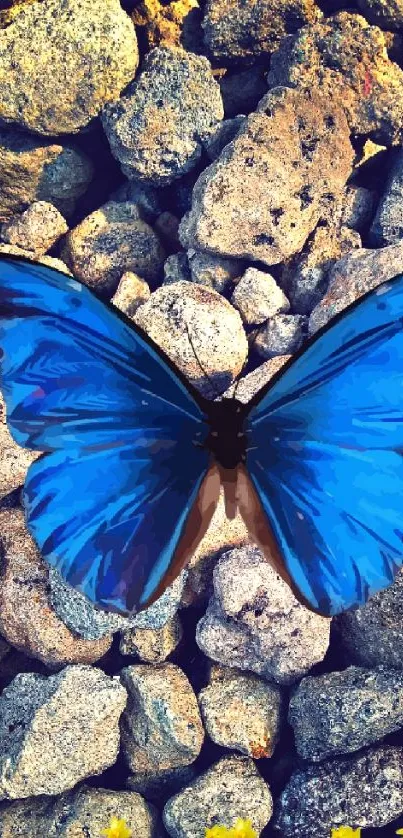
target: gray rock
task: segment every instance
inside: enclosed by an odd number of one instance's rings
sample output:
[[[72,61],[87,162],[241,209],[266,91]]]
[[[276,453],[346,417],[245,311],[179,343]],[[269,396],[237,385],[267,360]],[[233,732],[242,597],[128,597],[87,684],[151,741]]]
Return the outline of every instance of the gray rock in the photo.
[[[370,222],[374,212],[376,204],[376,193],[372,190],[360,186],[350,185],[346,187],[343,203],[341,222],[342,224],[361,233],[366,230]]]
[[[217,744],[240,752],[256,759],[272,756],[280,735],[281,715],[281,693],[278,687],[266,683],[256,676],[227,669],[221,671],[220,676],[216,676],[212,682],[200,692],[198,698],[206,731],[210,738]]]
[[[133,772],[161,771],[191,764],[197,757],[203,744],[204,732],[196,697],[186,675],[175,665],[168,663],[161,663],[154,666],[140,665],[132,666],[122,670],[121,679],[129,694],[127,708],[122,718],[122,747],[125,760]]]
[[[53,246],[59,238],[67,232],[68,226],[65,220],[58,210],[50,203],[43,201],[39,201],[31,204],[21,215],[14,217],[1,225],[0,237],[4,242],[16,245],[26,250],[33,251],[37,254],[43,254]]]
[[[39,134],[54,135],[77,132],[97,116],[105,103],[116,100],[124,87],[133,79],[138,63],[137,41],[133,25],[117,0],[105,0],[100,4],[85,0],[48,0],[44,2],[20,3],[11,24],[0,31],[0,73],[2,80],[2,93],[0,105],[0,118],[3,122],[16,124]]]
[[[140,217],[151,225],[156,220],[163,210],[162,208],[159,191],[154,189],[151,185],[132,179],[127,181],[115,190],[109,197],[109,201],[128,202],[136,204],[138,208]]]
[[[314,664],[324,659],[329,643],[330,620],[310,612],[297,601],[289,588],[271,567],[256,547],[248,546],[228,551],[219,559],[214,571],[214,595],[205,616],[197,624],[196,641],[203,652],[211,659],[228,666],[251,671],[270,681],[275,681],[280,684],[291,684],[305,675]]]
[[[232,118],[242,114],[248,114],[253,111],[255,111],[259,101],[267,92],[267,84],[264,78],[264,69],[259,64],[240,71],[241,72],[227,73],[220,79],[220,87],[224,106],[224,110],[226,118]]]
[[[272,812],[272,797],[268,786],[258,772],[252,760],[246,757],[229,756],[221,759],[202,774],[191,784],[169,800],[165,806],[163,813],[164,824],[171,838],[205,838],[205,830],[217,824],[232,827],[237,818],[249,818],[258,835],[270,819]]]
[[[45,201],[54,205],[67,219],[74,211],[76,202],[86,191],[93,177],[93,164],[82,151],[70,146],[44,140],[15,131],[0,128],[0,221],[25,210],[33,201]]]
[[[105,108],[102,115],[102,122],[113,153],[127,177],[139,179],[155,185],[164,185],[170,183],[194,167],[202,154],[202,143],[206,141],[224,115],[219,86],[212,75],[210,64],[206,58],[189,53],[178,47],[164,46],[152,50],[145,58],[140,75],[118,102]]]
[[[378,204],[374,218],[371,227],[370,232],[374,246],[381,246],[398,243],[403,237],[403,148],[394,153],[394,160],[388,175],[383,193]]]
[[[173,652],[179,643],[182,637],[182,626],[179,618],[176,613],[172,618],[159,629],[145,628],[132,628],[123,632],[120,643],[120,650],[123,655],[137,655],[143,662],[152,663],[159,663],[165,661],[168,656]]]
[[[308,323],[308,319],[303,315],[279,314],[270,318],[262,329],[258,333],[255,343],[256,350],[260,356],[266,359],[278,356],[295,353],[301,346],[305,338]]]
[[[230,286],[231,282],[235,281],[241,277],[243,272],[244,266],[242,261],[235,259],[230,259],[212,254],[207,252],[197,251],[192,249],[188,251],[188,259],[192,281],[202,285],[205,285],[220,293],[227,291]]]
[[[216,129],[206,144],[206,150],[208,158],[213,161],[219,156],[226,145],[234,139],[243,123],[245,118],[244,114],[239,114],[231,119],[227,119],[218,124]]]
[[[148,800],[155,801],[161,807],[162,802],[178,792],[186,785],[192,782],[196,777],[196,769],[192,766],[180,766],[182,767],[171,769],[165,769],[158,771],[154,768],[150,771],[138,772],[134,774],[130,774],[126,781],[128,788],[141,794]]]
[[[182,251],[171,255],[165,260],[164,267],[164,280],[163,284],[170,284],[185,281],[191,281],[191,275],[188,260],[186,253]]]
[[[135,322],[146,331],[153,340],[166,352],[176,365],[204,395],[211,395],[214,383],[213,396],[224,389],[242,368],[247,354],[247,341],[238,312],[221,296],[216,292],[203,286],[188,282],[180,282],[163,286],[153,293],[149,301],[138,309],[135,316]],[[204,368],[209,378],[204,373],[200,366]]]
[[[294,730],[297,752],[305,759],[316,761],[339,754],[347,754],[373,743],[403,726],[403,674],[382,667],[376,670],[361,669],[353,666],[340,672],[332,672],[317,676],[308,676],[301,681],[291,698],[288,719]]]
[[[151,294],[149,286],[146,281],[132,272],[126,271],[121,278],[117,290],[110,301],[119,309],[130,317],[134,315],[137,309],[149,299]]]
[[[4,402],[0,394],[0,498],[4,497],[11,492],[22,486],[29,466],[39,455],[38,453],[22,448],[15,443],[8,430],[6,420],[6,412]]]
[[[169,211],[165,210],[157,217],[154,226],[155,231],[168,251],[174,253],[181,249],[180,241],[178,237],[179,219],[175,214]]]
[[[127,695],[118,678],[111,678],[99,670],[88,666],[68,666],[59,673],[46,677],[30,673],[17,675],[9,686],[5,688],[0,698],[0,797],[8,799],[23,798],[42,794],[55,795],[71,788],[83,778],[101,773],[116,760],[119,748],[119,718],[126,704]]]
[[[402,0],[357,0],[357,5],[369,22],[378,26],[383,29],[390,30],[398,30],[402,28],[403,24],[403,4]]]
[[[266,361],[254,370],[241,378],[226,391],[222,396],[229,397],[235,397],[245,403],[249,402],[252,397],[265,385],[271,380],[274,376],[292,356],[290,355],[285,355],[272,358]]]
[[[260,324],[278,314],[289,310],[289,301],[271,274],[259,270],[255,268],[248,268],[237,284],[231,298],[231,302],[239,311],[244,321],[249,325]]]
[[[397,746],[372,747],[362,754],[328,760],[320,765],[314,765],[299,769],[292,775],[277,804],[272,827],[284,838],[328,838],[332,829],[347,825],[353,828],[380,827],[392,821],[403,812],[403,749]]]

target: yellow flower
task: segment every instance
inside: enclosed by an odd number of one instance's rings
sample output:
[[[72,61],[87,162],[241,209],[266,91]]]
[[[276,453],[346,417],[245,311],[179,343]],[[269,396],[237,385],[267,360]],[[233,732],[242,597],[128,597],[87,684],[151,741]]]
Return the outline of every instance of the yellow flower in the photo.
[[[331,838],[360,838],[361,834],[361,829],[359,828],[355,830],[348,826],[342,826],[336,829],[332,829]]]
[[[403,828],[399,828],[401,829],[396,830],[396,835],[403,835]]]
[[[101,835],[106,836],[106,838],[132,838],[132,831],[127,827],[126,823],[123,819],[119,819],[114,816],[111,819],[109,828],[102,831]]]
[[[251,821],[238,818],[231,829],[226,827],[227,826],[218,825],[206,830],[205,838],[258,838],[256,831],[253,829]]]

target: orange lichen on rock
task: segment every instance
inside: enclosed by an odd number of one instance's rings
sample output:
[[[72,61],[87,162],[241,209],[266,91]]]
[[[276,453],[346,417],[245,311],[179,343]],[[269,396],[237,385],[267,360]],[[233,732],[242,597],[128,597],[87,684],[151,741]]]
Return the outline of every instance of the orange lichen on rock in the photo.
[[[158,0],[144,0],[132,11],[132,19],[135,26],[145,28],[149,47],[151,48],[162,44],[179,45],[183,43],[184,29],[198,16],[199,6],[197,0],[177,0],[164,4]]]

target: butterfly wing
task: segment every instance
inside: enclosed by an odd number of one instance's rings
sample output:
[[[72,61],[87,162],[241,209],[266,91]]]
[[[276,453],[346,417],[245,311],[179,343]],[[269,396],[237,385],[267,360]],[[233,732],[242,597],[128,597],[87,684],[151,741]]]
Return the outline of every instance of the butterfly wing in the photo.
[[[390,584],[403,559],[403,278],[399,277],[366,295],[332,322],[252,400],[248,421],[247,471],[259,501],[261,514],[272,533],[277,551],[284,563],[284,576],[290,578],[301,599],[320,613],[330,615],[365,602],[372,593]]]
[[[180,568],[178,550],[188,520],[209,471],[208,451],[192,443],[208,433],[201,400],[145,335],[96,298],[85,286],[50,268],[23,260],[5,259],[0,260],[0,310],[1,386],[6,403],[8,427],[18,445],[47,453],[30,466],[25,487],[25,503],[28,526],[46,559],[96,604],[125,613],[148,604],[169,573],[174,557],[178,573]]]

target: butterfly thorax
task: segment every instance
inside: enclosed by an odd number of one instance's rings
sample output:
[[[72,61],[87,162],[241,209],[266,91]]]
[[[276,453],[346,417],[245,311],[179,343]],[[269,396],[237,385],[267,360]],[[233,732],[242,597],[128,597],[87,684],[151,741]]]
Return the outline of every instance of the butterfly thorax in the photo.
[[[242,402],[234,398],[224,398],[220,401],[206,403],[207,420],[211,430],[204,442],[204,446],[212,453],[216,461],[223,467],[228,469],[235,468],[246,459],[246,444],[245,423],[246,409]]]

